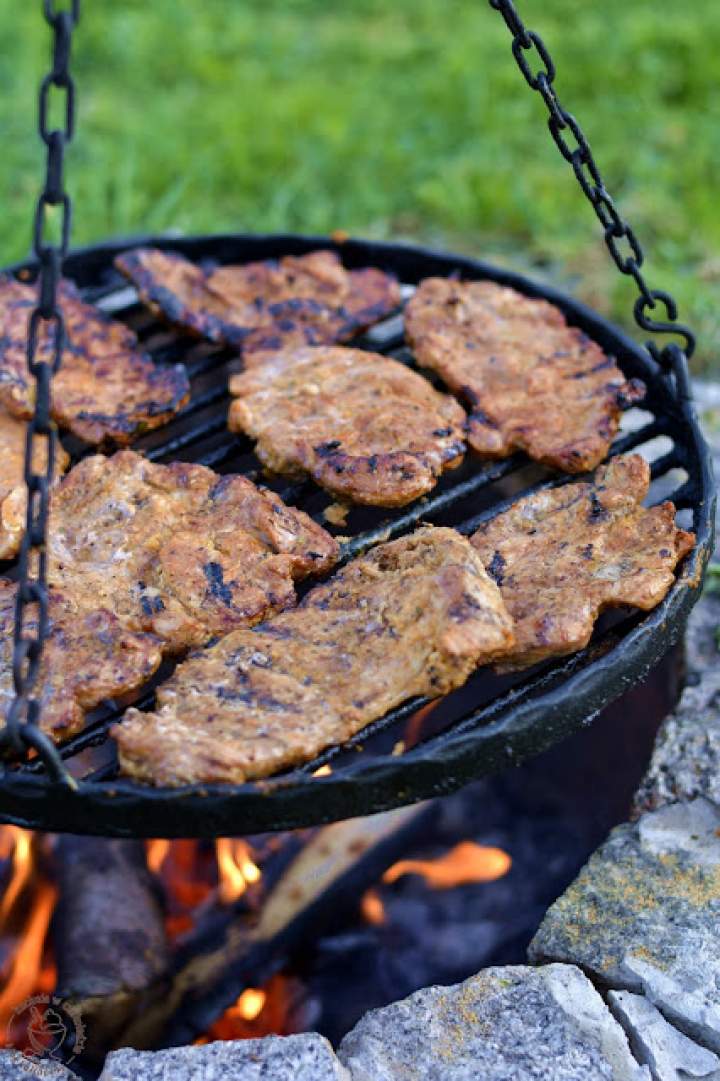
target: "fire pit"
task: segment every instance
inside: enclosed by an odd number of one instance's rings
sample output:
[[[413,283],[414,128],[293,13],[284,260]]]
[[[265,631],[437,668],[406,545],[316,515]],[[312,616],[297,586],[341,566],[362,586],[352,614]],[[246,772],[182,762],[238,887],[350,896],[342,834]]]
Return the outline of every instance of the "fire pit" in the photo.
[[[603,225],[606,243],[619,269],[638,284],[635,318],[643,330],[679,336],[683,344],[641,346],[570,296],[477,260],[394,244],[295,236],[144,238],[138,243],[180,252],[200,264],[225,265],[331,248],[348,268],[375,266],[398,276],[405,299],[430,276],[493,281],[550,301],[648,390],[642,409],[628,409],[611,453],[639,450],[652,465],[651,503],[671,498],[697,542],[665,600],[649,614],[622,612],[600,621],[587,649],[512,677],[479,672],[460,690],[437,702],[414,698],[308,764],[256,783],[155,788],[120,777],[109,730],[123,710],[111,701],[90,717],[82,733],[54,748],[37,727],[39,704],[33,696],[44,635],[42,614],[35,641],[21,634],[26,606],[46,600],[47,482],[33,473],[33,439],[56,438],[48,421],[51,364],[35,362],[35,331],[39,320],[62,321],[55,302],[60,266],[86,298],[133,327],[157,366],[183,362],[191,381],[191,402],[167,427],[133,444],[153,461],[185,460],[256,477],[261,467],[249,446],[226,429],[228,373],[234,353],[172,333],[143,311],[112,265],[128,243],[110,243],[68,254],[69,200],[62,189],[62,151],[73,132],[74,94],[66,63],[80,3],[61,14],[44,5],[57,37],[52,69],[41,92],[41,133],[48,146],[48,175],[36,218],[35,261],[10,270],[28,281],[39,271],[39,299],[27,350],[38,394],[27,454],[28,524],[19,564],[6,572],[18,578],[14,701],[4,727],[8,753],[0,786],[6,880],[0,906],[16,956],[0,1001],[6,1043],[26,1053],[0,1058],[0,1076],[32,1068],[65,1078],[63,1063],[102,1079],[227,1075],[345,1081],[475,1077],[632,1078],[720,1075],[717,995],[692,977],[693,957],[701,957],[716,981],[720,964],[708,919],[717,913],[720,817],[707,784],[666,801],[653,771],[635,810],[652,807],[635,825],[621,825],[539,924],[609,828],[621,822],[681,678],[674,647],[697,600],[713,542],[714,492],[710,459],[691,403],[687,361],[695,342],[669,295],[646,284],[641,246],[608,194],[581,128],[556,98],[553,63],[541,39],[525,27],[510,0],[489,0],[513,33],[513,52],[527,83],[546,101],[552,135]],[[428,522],[469,534],[523,494],[566,482],[518,454],[498,463],[469,459],[426,497],[396,513],[356,508],[342,526],[342,561]],[[403,344],[401,310],[350,343],[414,365]],[[321,521],[330,500],[311,485],[270,482],[284,499]],[[46,131],[50,86],[66,93],[66,131]],[[63,207],[62,241],[56,248],[42,239],[46,208]],[[623,744],[623,768],[607,773],[607,749]],[[344,1005],[341,990],[347,971],[363,993]],[[461,919],[453,910],[462,889],[475,890]],[[449,906],[431,906],[421,890],[445,892]],[[65,447],[76,464],[88,450],[67,438]],[[316,1025],[340,1044],[338,1056],[318,1033],[302,1034]],[[642,716],[628,739],[625,714],[634,707]],[[512,888],[522,861],[532,888]],[[86,836],[43,839],[27,828]],[[279,1031],[287,1040],[235,1040]],[[441,938],[421,961],[416,956],[434,934]],[[384,950],[373,945],[377,927],[389,935]],[[460,987],[416,989],[469,977]],[[63,360],[63,334],[57,331],[56,362]],[[160,1052],[108,1051],[126,1045]],[[536,970],[522,966],[528,945]],[[604,786],[604,800],[582,795]],[[474,954],[462,937],[471,925]],[[152,702],[152,684],[137,705]]]

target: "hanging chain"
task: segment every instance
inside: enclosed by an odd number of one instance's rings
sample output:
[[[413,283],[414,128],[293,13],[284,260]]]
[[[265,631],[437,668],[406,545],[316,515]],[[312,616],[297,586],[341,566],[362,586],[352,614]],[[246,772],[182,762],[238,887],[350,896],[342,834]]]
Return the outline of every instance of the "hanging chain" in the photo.
[[[51,417],[51,379],[60,367],[65,341],[65,328],[57,297],[62,266],[68,247],[71,219],[71,199],[64,189],[64,152],[75,131],[75,86],[69,70],[72,32],[80,16],[80,0],[71,0],[69,9],[60,10],[54,0],[43,0],[43,13],[53,33],[52,69],[42,80],[39,97],[39,133],[48,150],[45,184],[36,206],[33,233],[33,249],[39,268],[37,305],[30,315],[27,342],[27,367],[30,378],[35,380],[35,409],[27,430],[24,474],[27,491],[26,527],[19,558],[19,576],[15,612],[13,671],[15,697],[8,711],[3,738],[18,753],[32,747],[41,755],[53,777],[72,783],[52,742],[38,727],[40,712],[37,684],[43,649],[49,626],[47,575],[47,535],[50,492],[55,472],[57,433]],[[50,129],[50,109],[56,97],[63,114],[63,127]],[[50,215],[60,213],[58,244],[46,239]]]
[[[675,300],[668,292],[650,288],[642,271],[644,252],[631,226],[624,220],[606,187],[587,140],[577,119],[561,105],[553,85],[556,72],[554,63],[541,37],[525,26],[512,0],[489,0],[490,6],[501,14],[513,37],[512,53],[528,85],[542,96],[549,113],[549,130],[564,159],[571,165],[582,190],[592,206],[604,230],[604,239],[613,260],[622,273],[634,279],[640,294],[634,305],[634,318],[643,330],[658,334],[677,334],[684,342],[684,350],[673,342],[661,351],[654,342],[647,342],[647,348],[656,361],[676,375],[679,393],[685,393],[689,391],[686,359],[692,356],[695,348],[695,336],[688,327],[676,322],[678,312]],[[659,319],[649,316],[660,304],[664,309],[665,317]],[[537,63],[537,70],[533,69],[533,54]]]

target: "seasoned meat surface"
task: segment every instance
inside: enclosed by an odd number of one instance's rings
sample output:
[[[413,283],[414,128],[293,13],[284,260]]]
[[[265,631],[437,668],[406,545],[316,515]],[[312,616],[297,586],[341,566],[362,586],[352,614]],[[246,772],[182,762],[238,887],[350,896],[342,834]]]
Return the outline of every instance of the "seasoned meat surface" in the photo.
[[[542,463],[573,474],[588,471],[604,460],[616,433],[622,404],[642,398],[645,386],[637,380],[627,381],[612,359],[578,329],[569,326],[559,309],[546,301],[530,299],[512,289],[490,282],[466,282],[441,278],[425,279],[405,308],[406,336],[421,365],[433,370],[469,405],[468,443],[489,458],[503,458],[520,449]]]
[[[516,645],[502,665],[519,669],[551,656],[571,653],[587,645],[599,613],[606,608],[627,605],[649,611],[661,601],[674,581],[674,568],[694,545],[695,536],[675,527],[675,508],[670,501],[649,509],[641,507],[649,487],[649,466],[639,455],[614,458],[598,470],[593,480],[574,483],[529,495],[482,526],[471,539],[490,575],[495,579],[516,625]]]
[[[512,624],[498,592],[469,543],[452,529],[426,527],[403,539],[381,545],[308,593],[300,606],[250,630],[235,631],[215,645],[188,658],[158,691],[156,710],[148,715],[132,708],[112,733],[118,744],[122,772],[153,784],[174,786],[195,782],[236,782],[261,777],[311,759],[325,747],[342,742],[413,695],[442,696],[464,682],[476,666],[503,655],[513,644]]]
[[[99,455],[83,459],[60,483],[51,504],[49,577],[52,583],[84,610],[107,606],[128,629],[155,633],[169,654],[206,642],[209,638],[258,621],[295,603],[293,580],[330,569],[337,556],[337,543],[305,514],[284,505],[278,496],[237,475],[220,476],[203,466],[178,462],[167,466],[154,464],[131,451],[122,451],[109,458]]]
[[[399,362],[374,353],[340,347],[307,347],[253,356],[247,371],[231,377],[230,390],[237,398],[230,408],[229,424],[232,431],[242,431],[257,441],[256,451],[261,461],[276,473],[307,472],[330,493],[357,503],[400,507],[433,488],[443,470],[460,464],[465,448],[463,434],[464,412],[452,397],[438,393],[428,381]]]
[[[6,560],[14,557],[19,551],[25,526],[27,500],[24,476],[24,461],[27,423],[11,414],[0,405],[0,559]],[[69,457],[58,441],[56,445],[55,470],[56,477],[67,469]],[[42,453],[35,458],[34,467],[39,472],[44,471],[46,464],[46,455]]]
[[[59,293],[61,309],[65,320],[67,342],[61,368],[52,379],[52,414],[57,423],[90,444],[114,443],[125,444],[138,434],[162,425],[174,415],[189,398],[189,382],[183,366],[156,367],[150,357],[142,353],[135,334],[122,323],[112,320],[97,308],[82,301],[73,283],[62,281]],[[34,382],[27,374],[26,346],[29,315],[36,303],[36,288],[0,274],[0,404],[19,417],[31,416],[34,406]],[[54,334],[47,331],[41,322],[36,359],[52,359]]]
[[[208,273],[179,254],[141,247],[117,256],[116,266],[136,286],[141,299],[153,312],[185,330],[210,340],[242,349],[244,356],[259,350],[274,350],[287,347],[343,341],[392,312],[400,304],[400,292],[395,278],[375,268],[347,271],[333,251],[315,251],[305,255],[239,265],[222,266]]]
[[[40,727],[56,741],[70,737],[82,727],[85,712],[100,704],[104,699],[122,696],[138,688],[149,679],[160,664],[161,654],[158,641],[150,635],[133,633],[124,628],[112,613],[98,606],[90,611],[79,611],[63,592],[51,589],[49,600],[49,635],[45,643],[39,678],[41,710]],[[14,613],[16,584],[0,578],[0,718],[4,719],[14,695],[12,672]],[[27,628],[35,634],[36,628],[30,621]]]

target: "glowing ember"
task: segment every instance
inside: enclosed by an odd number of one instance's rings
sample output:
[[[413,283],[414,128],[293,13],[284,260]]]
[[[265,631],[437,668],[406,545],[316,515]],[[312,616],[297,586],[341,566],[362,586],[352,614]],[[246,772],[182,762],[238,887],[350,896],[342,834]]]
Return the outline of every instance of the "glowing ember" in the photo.
[[[463,841],[439,858],[431,860],[401,860],[389,868],[382,877],[382,881],[389,884],[408,874],[417,874],[423,877],[431,889],[447,889],[466,884],[493,881],[504,876],[510,869],[512,862],[511,856],[502,849],[490,846],[484,846],[468,841]]]
[[[330,775],[332,771],[331,767],[327,764],[318,767],[311,775],[316,777]]]
[[[251,857],[250,846],[243,840],[227,838],[221,838],[216,841],[216,851],[219,877],[218,894],[221,901],[227,904],[234,902],[245,892],[248,886],[256,883],[260,880],[261,872]]]

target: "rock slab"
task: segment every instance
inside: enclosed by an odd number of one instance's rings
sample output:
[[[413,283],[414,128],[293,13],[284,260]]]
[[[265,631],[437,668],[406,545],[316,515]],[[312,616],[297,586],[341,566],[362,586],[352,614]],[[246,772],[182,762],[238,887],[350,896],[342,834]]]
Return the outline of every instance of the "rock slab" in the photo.
[[[550,909],[529,949],[532,962],[560,961],[577,964],[602,986],[642,993],[680,1030],[708,1049],[720,1051],[720,808],[702,797],[686,803],[673,803],[642,816],[636,823],[620,825],[594,855],[564,895]]]
[[[341,1043],[337,1055],[356,1081],[566,1081],[651,1081],[648,1069],[634,1060],[623,1032],[588,979],[574,966],[554,964],[536,970],[522,966],[491,968],[457,986],[425,988],[402,1001],[366,1014]]]
[[[702,796],[720,805],[720,654],[716,637],[720,622],[720,595],[707,590],[691,614],[686,638],[687,672],[688,681],[677,707],[662,724],[648,771],[635,798],[635,814],[655,809],[670,802],[688,800]]]
[[[645,998],[626,991],[611,991],[608,996],[611,1010],[629,1034],[631,1048],[639,1061],[648,1065],[654,1081],[720,1081],[720,1058],[712,1052],[699,1046],[668,1023],[658,1009]]]
[[[230,1041],[156,1051],[138,1051],[128,1048],[113,1052],[108,1057],[99,1081],[350,1081],[350,1077],[337,1060],[328,1041],[315,1033],[285,1037],[268,1037],[260,1039]]]
[[[0,1050],[0,1081],[78,1081],[77,1075],[64,1066],[50,1059],[35,1060],[26,1058],[21,1052],[14,1050]]]

